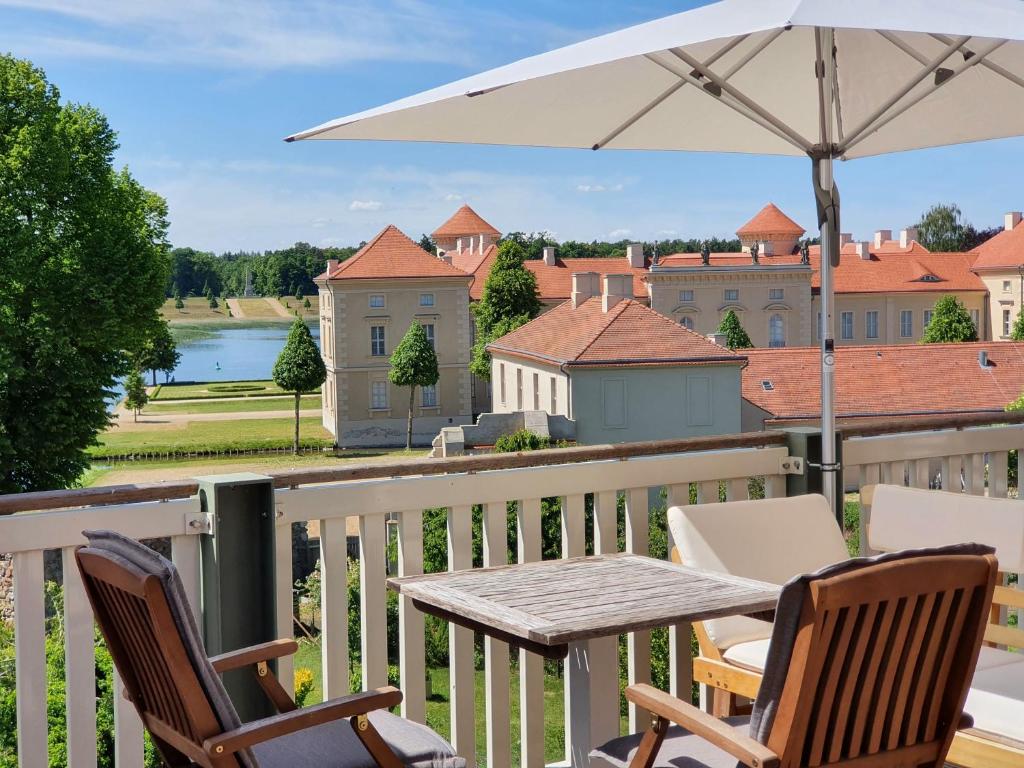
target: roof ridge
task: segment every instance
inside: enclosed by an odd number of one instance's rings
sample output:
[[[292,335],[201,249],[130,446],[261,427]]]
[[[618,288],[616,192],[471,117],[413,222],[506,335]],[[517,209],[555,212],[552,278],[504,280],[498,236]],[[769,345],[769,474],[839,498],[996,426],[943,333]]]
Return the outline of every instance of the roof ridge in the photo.
[[[349,258],[340,263],[334,274],[340,273],[365,256],[374,245],[392,228],[397,229],[394,224],[389,224]],[[333,278],[333,275],[328,276]]]
[[[587,344],[575,354],[573,359],[577,360],[585,354],[608,330],[613,321],[620,316],[625,309],[626,305],[633,303],[633,299],[629,299],[623,298],[611,309],[616,310],[614,314],[610,311],[601,313],[607,317],[607,319],[596,334],[592,336]],[[592,296],[585,301],[598,300],[603,301],[603,296]]]

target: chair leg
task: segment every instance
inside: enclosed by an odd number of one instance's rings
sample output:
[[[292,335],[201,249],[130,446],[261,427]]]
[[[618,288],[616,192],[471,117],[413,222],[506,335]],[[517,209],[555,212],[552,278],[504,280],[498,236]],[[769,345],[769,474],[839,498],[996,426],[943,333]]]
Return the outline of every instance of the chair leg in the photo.
[[[652,725],[645,733],[637,750],[628,768],[651,768],[655,761],[670,724],[665,718],[657,717]]]
[[[722,718],[737,715],[737,703],[735,694],[716,687],[713,692],[712,714],[716,717]]]
[[[401,762],[370,722],[366,715],[357,715],[349,719],[355,733],[380,768],[404,768]]]

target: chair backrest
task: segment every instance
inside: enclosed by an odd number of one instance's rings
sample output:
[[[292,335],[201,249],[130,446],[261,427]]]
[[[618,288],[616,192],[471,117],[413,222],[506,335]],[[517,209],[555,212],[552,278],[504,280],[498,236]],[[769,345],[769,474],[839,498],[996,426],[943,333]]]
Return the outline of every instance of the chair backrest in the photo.
[[[168,728],[193,745],[200,746],[205,739],[238,727],[241,721],[206,654],[176,569],[168,560],[136,541],[112,532],[86,532],[89,545],[76,549],[76,558],[90,603],[127,692],[168,766],[186,766],[190,761],[153,732]],[[225,758],[217,764],[252,766],[254,762],[248,753],[240,753],[238,758]]]
[[[978,654],[998,567],[990,547],[961,545],[847,561],[789,582],[780,597],[765,676],[752,713],[752,734],[781,756],[781,767],[865,765],[941,766],[959,723]]]
[[[842,532],[826,499],[820,495],[803,495],[795,497],[671,507],[668,512],[668,523],[681,560],[689,566],[721,572],[782,585],[798,574],[813,572],[827,565],[848,559],[849,555]],[[707,636],[714,647],[724,650],[738,643],[769,638],[772,624],[743,617],[728,617],[703,622]]]

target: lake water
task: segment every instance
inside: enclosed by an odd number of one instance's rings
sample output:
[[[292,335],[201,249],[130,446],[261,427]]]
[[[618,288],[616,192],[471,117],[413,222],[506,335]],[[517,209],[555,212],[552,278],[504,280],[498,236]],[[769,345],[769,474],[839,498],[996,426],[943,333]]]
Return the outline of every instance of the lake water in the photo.
[[[224,381],[262,379],[270,379],[273,366],[285,344],[290,326],[286,324],[259,327],[219,329],[211,331],[215,336],[179,343],[178,349],[181,354],[181,360],[172,375],[176,381]],[[312,326],[311,332],[319,347],[319,326]],[[162,381],[164,377],[160,374],[157,381]]]

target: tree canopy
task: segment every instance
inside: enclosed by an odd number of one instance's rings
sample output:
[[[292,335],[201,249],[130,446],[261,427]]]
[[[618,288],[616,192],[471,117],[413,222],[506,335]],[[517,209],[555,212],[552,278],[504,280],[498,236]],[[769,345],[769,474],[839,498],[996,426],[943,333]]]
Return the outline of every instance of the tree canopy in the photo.
[[[397,386],[410,388],[410,395],[408,412],[406,448],[411,450],[414,401],[416,387],[434,386],[439,380],[438,361],[434,347],[430,342],[423,327],[419,322],[413,321],[408,330],[394,350],[390,358],[389,380]]]
[[[1016,341],[1024,341],[1024,310],[1018,312],[1018,315],[1012,327],[1010,335],[1010,339]]]
[[[973,342],[978,340],[977,330],[968,311],[959,299],[951,295],[945,295],[937,301],[934,308],[931,320],[925,328],[921,339],[922,343],[940,343]]]
[[[991,228],[979,230],[963,219],[962,212],[956,204],[937,204],[930,207],[923,215],[917,226],[918,232],[917,241],[932,252],[958,252],[971,250],[998,233],[999,228]]]
[[[126,373],[128,351],[140,349],[164,299],[169,273],[165,201],[138,184],[126,170],[116,171],[111,164],[118,140],[103,115],[93,107],[61,102],[59,90],[32,63],[0,54],[0,243],[0,455],[0,493],[62,488],[74,483],[89,464],[85,450],[109,423],[107,407],[118,378]]]
[[[133,362],[140,371],[152,371],[152,384],[157,385],[156,373],[161,370],[168,378],[177,366],[181,357],[181,353],[177,351],[176,344],[166,321],[161,319],[153,325],[141,349],[133,355]]]
[[[292,323],[286,343],[272,369],[272,378],[280,388],[294,394],[295,423],[293,449],[296,454],[299,450],[300,401],[302,393],[311,391],[323,384],[326,378],[326,367],[308,326],[299,318]]]
[[[726,335],[726,345],[730,350],[750,348],[754,346],[734,310],[729,309],[726,313],[717,329],[717,333]]]

